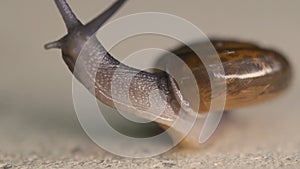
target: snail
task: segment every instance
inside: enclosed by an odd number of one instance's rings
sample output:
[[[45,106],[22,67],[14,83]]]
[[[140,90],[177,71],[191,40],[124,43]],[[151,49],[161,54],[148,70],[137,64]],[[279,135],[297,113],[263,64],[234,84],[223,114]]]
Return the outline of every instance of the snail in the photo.
[[[122,110],[136,115],[146,119],[150,119],[157,116],[156,110],[148,111],[151,104],[148,98],[152,90],[159,90],[161,96],[155,96],[158,100],[163,98],[166,104],[164,112],[154,121],[165,127],[171,126],[178,116],[178,111],[182,105],[182,96],[175,80],[165,71],[154,72],[142,71],[124,64],[115,59],[102,45],[94,35],[101,26],[123,5],[126,0],[118,0],[105,11],[94,19],[84,25],[78,20],[65,0],[54,0],[62,16],[69,33],[57,41],[49,43],[45,45],[45,49],[57,48],[61,49],[63,59],[76,78],[98,99],[105,104],[114,108],[116,102],[119,103]],[[266,49],[251,43],[228,40],[211,40],[211,43],[217,51],[224,69],[225,73],[221,78],[225,79],[226,87],[226,95],[225,110],[229,110],[254,104],[269,100],[283,91],[288,87],[291,79],[291,69],[290,65],[283,55],[276,51],[270,49]],[[193,112],[201,114],[209,110],[211,102],[211,85],[204,65],[192,50],[187,45],[174,50],[174,53],[182,59],[190,68],[196,79],[201,97],[199,108],[193,108]],[[129,98],[133,104],[129,105],[122,95],[122,84],[126,79],[134,74],[134,76],[131,82]],[[74,70],[79,55],[84,46],[88,53],[80,59],[81,59],[78,71]],[[111,91],[112,80],[113,76],[117,76],[117,80],[116,95],[112,96]],[[200,43],[198,47],[205,48],[205,44]],[[114,73],[118,69],[119,74]],[[91,75],[95,73],[95,79]]]

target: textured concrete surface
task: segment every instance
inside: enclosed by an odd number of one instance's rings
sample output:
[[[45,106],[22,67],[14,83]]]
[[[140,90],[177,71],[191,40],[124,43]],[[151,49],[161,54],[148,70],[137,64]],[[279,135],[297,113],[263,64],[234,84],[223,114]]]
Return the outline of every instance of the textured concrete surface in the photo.
[[[300,69],[297,65],[299,61],[299,33],[300,28],[299,1],[281,1],[277,0],[242,2],[235,0],[220,2],[209,1],[205,2],[193,0],[188,2],[179,0],[157,1],[151,1],[130,0],[127,4],[114,18],[132,13],[148,11],[155,11],[171,13],[186,18],[197,26],[210,36],[240,39],[254,41],[264,45],[273,47],[285,53],[293,65],[294,71],[294,77],[293,84],[288,92],[272,102],[231,112],[219,129],[210,143],[199,149],[190,149],[178,147],[167,153],[156,157],[145,159],[130,159],[117,157],[102,150],[89,140],[79,125],[72,105],[71,82],[71,76],[63,62],[58,51],[47,51],[43,50],[43,44],[49,41],[57,39],[65,33],[64,26],[52,1],[23,1],[12,0],[0,2],[0,18],[1,22],[0,31],[0,122],[0,168],[146,168],[274,168],[300,168],[300,139],[299,130],[300,126],[299,101],[300,93],[299,89],[300,81],[299,77]],[[117,49],[113,51],[115,55],[125,56],[130,52],[147,47],[157,47],[167,49],[171,47],[176,43],[167,39],[160,39],[156,37],[145,38],[137,37],[122,43]],[[69,0],[77,14],[85,22],[111,3],[109,1],[75,1]]]

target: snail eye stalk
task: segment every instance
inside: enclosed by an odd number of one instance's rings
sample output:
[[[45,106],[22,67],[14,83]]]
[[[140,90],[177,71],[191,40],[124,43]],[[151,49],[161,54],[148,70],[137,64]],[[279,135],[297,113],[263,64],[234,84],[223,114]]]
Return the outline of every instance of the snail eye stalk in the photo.
[[[62,16],[68,31],[69,32],[70,32],[74,29],[82,25],[82,24],[77,18],[70,7],[66,1],[67,0],[55,0],[55,2]]]

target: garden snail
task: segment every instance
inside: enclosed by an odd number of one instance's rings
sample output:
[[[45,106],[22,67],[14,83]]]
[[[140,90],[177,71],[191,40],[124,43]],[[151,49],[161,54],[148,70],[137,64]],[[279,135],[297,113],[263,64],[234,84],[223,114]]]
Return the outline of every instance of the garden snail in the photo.
[[[65,0],[54,0],[63,18],[68,30],[68,34],[56,42],[52,42],[45,45],[45,49],[56,48],[61,49],[64,60],[77,79],[91,92],[95,92],[95,97],[108,106],[113,107],[115,102],[121,103],[122,110],[147,119],[157,115],[156,112],[148,112],[144,114],[139,114],[141,109],[147,111],[150,105],[149,96],[151,91],[159,89],[163,98],[167,102],[165,110],[161,116],[155,121],[164,126],[171,126],[172,122],[177,118],[177,112],[181,105],[180,92],[176,85],[173,78],[166,72],[154,72],[152,73],[136,69],[123,64],[110,55],[97,39],[94,34],[123,4],[127,0],[118,0],[109,8],[103,13],[88,23],[83,25],[76,17]],[[212,40],[212,43],[219,55],[225,72],[224,78],[227,87],[226,92],[226,100],[225,109],[229,110],[253,104],[267,100],[275,96],[288,87],[291,77],[291,69],[286,59],[278,52],[271,50],[262,48],[254,44],[244,42],[217,40]],[[199,109],[194,111],[204,113],[208,111],[211,103],[211,91],[209,78],[205,68],[201,61],[189,47],[183,47],[174,51],[191,69],[197,81],[201,97]],[[112,76],[117,76],[120,92],[122,88],[122,81],[134,74],[130,88],[131,95],[129,97],[133,104],[129,106],[122,96],[122,92],[116,97],[112,97],[111,92],[111,86]],[[90,42],[87,47],[89,53],[81,59],[80,71],[74,72],[74,68],[81,50],[88,40]],[[115,69],[122,70],[123,74],[115,75]],[[93,73],[96,73],[96,79],[91,78]]]

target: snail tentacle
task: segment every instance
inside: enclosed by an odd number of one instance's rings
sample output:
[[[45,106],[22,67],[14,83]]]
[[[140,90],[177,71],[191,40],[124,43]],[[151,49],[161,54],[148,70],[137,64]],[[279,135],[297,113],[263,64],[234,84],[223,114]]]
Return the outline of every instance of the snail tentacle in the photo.
[[[54,48],[61,49],[62,45],[61,41],[59,39],[58,41],[50,42],[44,45],[44,48],[47,49],[53,49]]]
[[[85,33],[89,35],[93,35],[94,33],[98,31],[98,30],[112,15],[116,13],[117,10],[128,0],[118,0],[113,4],[106,10],[102,13],[86,24],[83,28]]]
[[[82,25],[82,24],[77,18],[73,12],[70,7],[65,0],[55,0],[55,2],[62,16],[68,30],[68,32],[72,31],[74,28],[78,28],[77,27]]]

